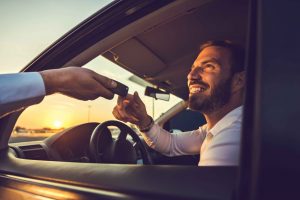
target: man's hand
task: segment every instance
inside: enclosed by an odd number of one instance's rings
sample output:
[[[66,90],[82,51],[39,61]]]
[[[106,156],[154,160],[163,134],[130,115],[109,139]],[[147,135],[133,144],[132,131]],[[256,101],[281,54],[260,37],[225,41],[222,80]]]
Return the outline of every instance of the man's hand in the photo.
[[[116,118],[117,119],[125,122],[129,122],[136,125],[140,127],[143,127],[150,124],[151,122],[151,118],[147,113],[145,106],[145,105],[140,98],[137,92],[135,92],[134,95],[129,94],[125,97],[118,97],[118,102],[116,106],[114,108],[112,113]]]
[[[117,86],[116,82],[91,70],[85,68],[77,67],[69,67],[65,68],[57,69],[41,71],[40,74],[42,75],[45,85],[47,95],[55,93],[60,93],[77,99],[84,100],[93,100],[101,96],[107,99],[112,99],[114,95],[109,89],[114,88]]]

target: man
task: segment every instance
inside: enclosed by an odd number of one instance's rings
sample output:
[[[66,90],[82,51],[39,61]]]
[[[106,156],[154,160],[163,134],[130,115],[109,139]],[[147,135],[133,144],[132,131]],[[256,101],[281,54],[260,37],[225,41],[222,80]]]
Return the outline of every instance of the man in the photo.
[[[109,90],[117,86],[116,82],[106,77],[100,75],[88,69],[76,67],[69,67],[65,68],[41,71],[40,73],[34,72],[11,74],[4,74],[0,75],[0,118],[12,112],[34,104],[36,104],[42,101],[45,95],[49,95],[55,93],[60,93],[81,100],[92,100],[101,96],[108,99],[113,99],[114,94]]]
[[[119,98],[117,106],[114,108],[113,113],[116,118],[125,122],[130,122],[138,126],[146,142],[149,146],[162,153],[169,156],[196,154],[200,153],[200,157],[199,166],[206,166],[217,165],[221,166],[230,165],[238,165],[241,128],[242,112],[243,94],[245,78],[244,69],[244,49],[227,41],[209,41],[201,46],[200,52],[193,64],[190,72],[187,77],[189,90],[189,108],[193,110],[201,112],[206,117],[207,124],[194,131],[175,134],[171,134],[153,123],[153,119],[147,114],[144,104],[136,93],[129,95],[125,98]]]

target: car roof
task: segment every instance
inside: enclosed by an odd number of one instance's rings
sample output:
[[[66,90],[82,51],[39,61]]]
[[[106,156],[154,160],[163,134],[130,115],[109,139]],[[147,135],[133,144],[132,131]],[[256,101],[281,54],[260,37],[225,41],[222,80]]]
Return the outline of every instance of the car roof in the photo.
[[[199,50],[200,44],[208,40],[214,40],[227,39],[239,44],[244,45],[246,40],[247,18],[247,13],[248,5],[247,1],[229,2],[231,1],[191,1],[190,5],[183,6],[177,5],[170,6],[162,12],[158,13],[159,17],[155,18],[155,22],[146,29],[142,31],[137,26],[135,32],[125,40],[121,42],[102,55],[119,65],[126,68],[132,72],[159,87],[171,92],[176,95],[184,99],[188,98],[188,92],[186,84],[186,76]]]

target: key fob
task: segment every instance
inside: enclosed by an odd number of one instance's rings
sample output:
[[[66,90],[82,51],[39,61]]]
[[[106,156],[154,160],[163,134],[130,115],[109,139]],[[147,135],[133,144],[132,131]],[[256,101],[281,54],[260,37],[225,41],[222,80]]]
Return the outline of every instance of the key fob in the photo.
[[[129,87],[119,82],[114,80],[117,84],[117,87],[109,89],[113,92],[113,93],[118,95],[122,97],[126,97],[128,93],[129,88],[127,88]]]

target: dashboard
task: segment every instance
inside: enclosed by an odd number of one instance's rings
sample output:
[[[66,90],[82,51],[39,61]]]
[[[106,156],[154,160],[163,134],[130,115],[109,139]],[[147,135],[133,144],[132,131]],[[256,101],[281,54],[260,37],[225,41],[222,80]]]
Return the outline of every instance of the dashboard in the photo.
[[[10,149],[16,157],[25,159],[40,160],[60,161],[67,162],[85,162],[83,163],[93,162],[89,146],[91,136],[94,130],[100,123],[86,123],[76,126],[72,127],[54,135],[41,141],[24,142],[14,143],[9,144]],[[197,165],[199,159],[199,155],[189,155],[183,156],[169,157],[165,156],[158,152],[148,147],[141,137],[142,142],[147,149],[152,159],[154,164],[181,165]],[[142,160],[141,155],[136,148],[137,156],[137,164],[143,164]],[[129,142],[133,143],[132,138],[126,137]]]
[[[10,148],[14,151],[17,157],[26,159],[43,160],[61,161],[70,162],[90,162],[89,147],[89,142],[92,132],[99,123],[88,123],[72,127],[54,135],[42,141],[23,142],[17,143],[9,143]]]

